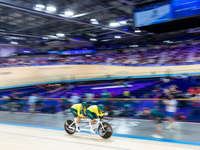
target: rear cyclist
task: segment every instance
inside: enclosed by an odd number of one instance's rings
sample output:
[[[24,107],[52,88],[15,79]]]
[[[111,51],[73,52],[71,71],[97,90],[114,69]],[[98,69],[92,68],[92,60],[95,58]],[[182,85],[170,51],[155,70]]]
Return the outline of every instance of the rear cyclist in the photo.
[[[95,133],[94,129],[93,128],[95,122],[97,122],[94,120],[100,116],[101,117],[105,115],[107,115],[107,113],[104,114],[103,112],[105,111],[105,107],[102,105],[93,105],[89,107],[88,107],[86,111],[86,114],[88,117],[89,118],[92,120],[90,127],[90,131],[91,133]]]
[[[89,105],[85,102],[81,102],[83,103],[77,104],[72,105],[71,110],[72,114],[73,112],[74,117],[78,118],[77,119],[75,125],[76,123],[76,131],[79,132],[80,132],[80,131],[78,127],[79,122],[81,119],[82,118],[86,119],[85,114],[86,114],[86,110],[88,106]],[[83,109],[83,114],[82,112]]]

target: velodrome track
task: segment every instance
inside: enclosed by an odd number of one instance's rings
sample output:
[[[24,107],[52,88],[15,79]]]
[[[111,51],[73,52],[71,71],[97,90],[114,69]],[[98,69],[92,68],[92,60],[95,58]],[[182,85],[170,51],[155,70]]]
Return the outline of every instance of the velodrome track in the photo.
[[[63,126],[64,121],[69,118],[73,118],[70,116],[61,115],[39,114],[17,113],[4,112],[0,112],[1,117],[0,120],[0,150],[13,150],[11,149],[20,150],[27,150],[44,149],[53,150],[57,149],[61,150],[72,149],[88,149],[86,150],[95,149],[120,149],[153,150],[163,150],[167,149],[174,150],[184,150],[193,149],[200,150],[200,140],[199,138],[200,132],[199,128],[200,124],[196,123],[187,123],[181,122],[179,129],[173,130],[164,130],[163,134],[166,138],[161,140],[152,138],[148,136],[154,132],[154,126],[152,122],[144,120],[124,119],[120,119],[106,118],[105,121],[111,124],[114,132],[112,137],[107,140],[103,139],[97,134],[94,135],[84,131],[81,133],[77,133],[73,135],[69,135],[64,131]],[[79,124],[81,128],[87,126],[87,122],[83,122]]]

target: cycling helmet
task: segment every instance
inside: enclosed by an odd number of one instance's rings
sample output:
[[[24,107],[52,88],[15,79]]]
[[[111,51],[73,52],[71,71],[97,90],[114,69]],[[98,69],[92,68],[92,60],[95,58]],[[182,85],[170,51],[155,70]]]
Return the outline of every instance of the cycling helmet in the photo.
[[[103,105],[99,105],[97,106],[99,111],[105,111],[105,107]]]
[[[85,102],[83,102],[81,103],[82,107],[87,108],[88,106],[89,105]]]

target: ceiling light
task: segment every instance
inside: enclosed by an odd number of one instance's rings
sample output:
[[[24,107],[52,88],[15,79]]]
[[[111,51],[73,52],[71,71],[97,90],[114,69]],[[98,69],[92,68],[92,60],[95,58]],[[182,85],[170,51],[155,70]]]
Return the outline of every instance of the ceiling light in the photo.
[[[140,33],[142,31],[140,30],[135,30],[135,33]]]
[[[50,35],[49,38],[59,38],[56,36]]]
[[[94,38],[90,38],[91,41],[96,41],[98,40]]]
[[[121,21],[118,23],[122,24],[126,24],[128,22],[124,21]]]
[[[65,34],[63,33],[57,33],[56,36],[61,37],[65,37]]]
[[[48,37],[42,37],[42,39],[48,39]]]
[[[17,42],[12,41],[9,43],[17,45],[19,43]]]
[[[71,11],[66,11],[65,14],[67,16],[73,16],[74,13]]]
[[[52,6],[47,6],[47,10],[50,11],[55,12],[56,11],[56,7]]]
[[[139,45],[131,45],[128,47],[139,47]]]
[[[23,50],[24,53],[30,53],[30,51],[28,50]]]
[[[113,23],[108,24],[113,27],[115,27],[121,25],[117,22],[113,22]]]
[[[98,24],[100,23],[96,20],[97,21],[91,21],[91,24]]]
[[[109,41],[109,39],[104,39],[106,40],[100,40],[103,41]]]
[[[121,38],[121,36],[114,36],[114,38]]]
[[[162,42],[169,43],[173,43],[173,41],[167,40]]]
[[[96,21],[96,19],[92,19],[89,21]]]
[[[36,4],[35,7],[38,8],[44,9],[46,7],[44,5],[40,4]]]

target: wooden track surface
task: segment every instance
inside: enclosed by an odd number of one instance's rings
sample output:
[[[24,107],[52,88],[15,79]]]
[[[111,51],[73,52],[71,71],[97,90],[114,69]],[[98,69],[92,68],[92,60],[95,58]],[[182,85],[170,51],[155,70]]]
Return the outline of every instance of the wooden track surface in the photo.
[[[98,135],[95,135],[83,133],[77,133],[73,135],[69,135],[63,131],[52,130],[46,129],[26,127],[17,126],[9,125],[0,125],[0,150],[71,150],[69,149],[78,150],[116,150],[155,150],[200,150],[200,146],[195,146],[180,144],[153,141],[134,139],[129,138],[113,137],[107,140],[103,139]]]

